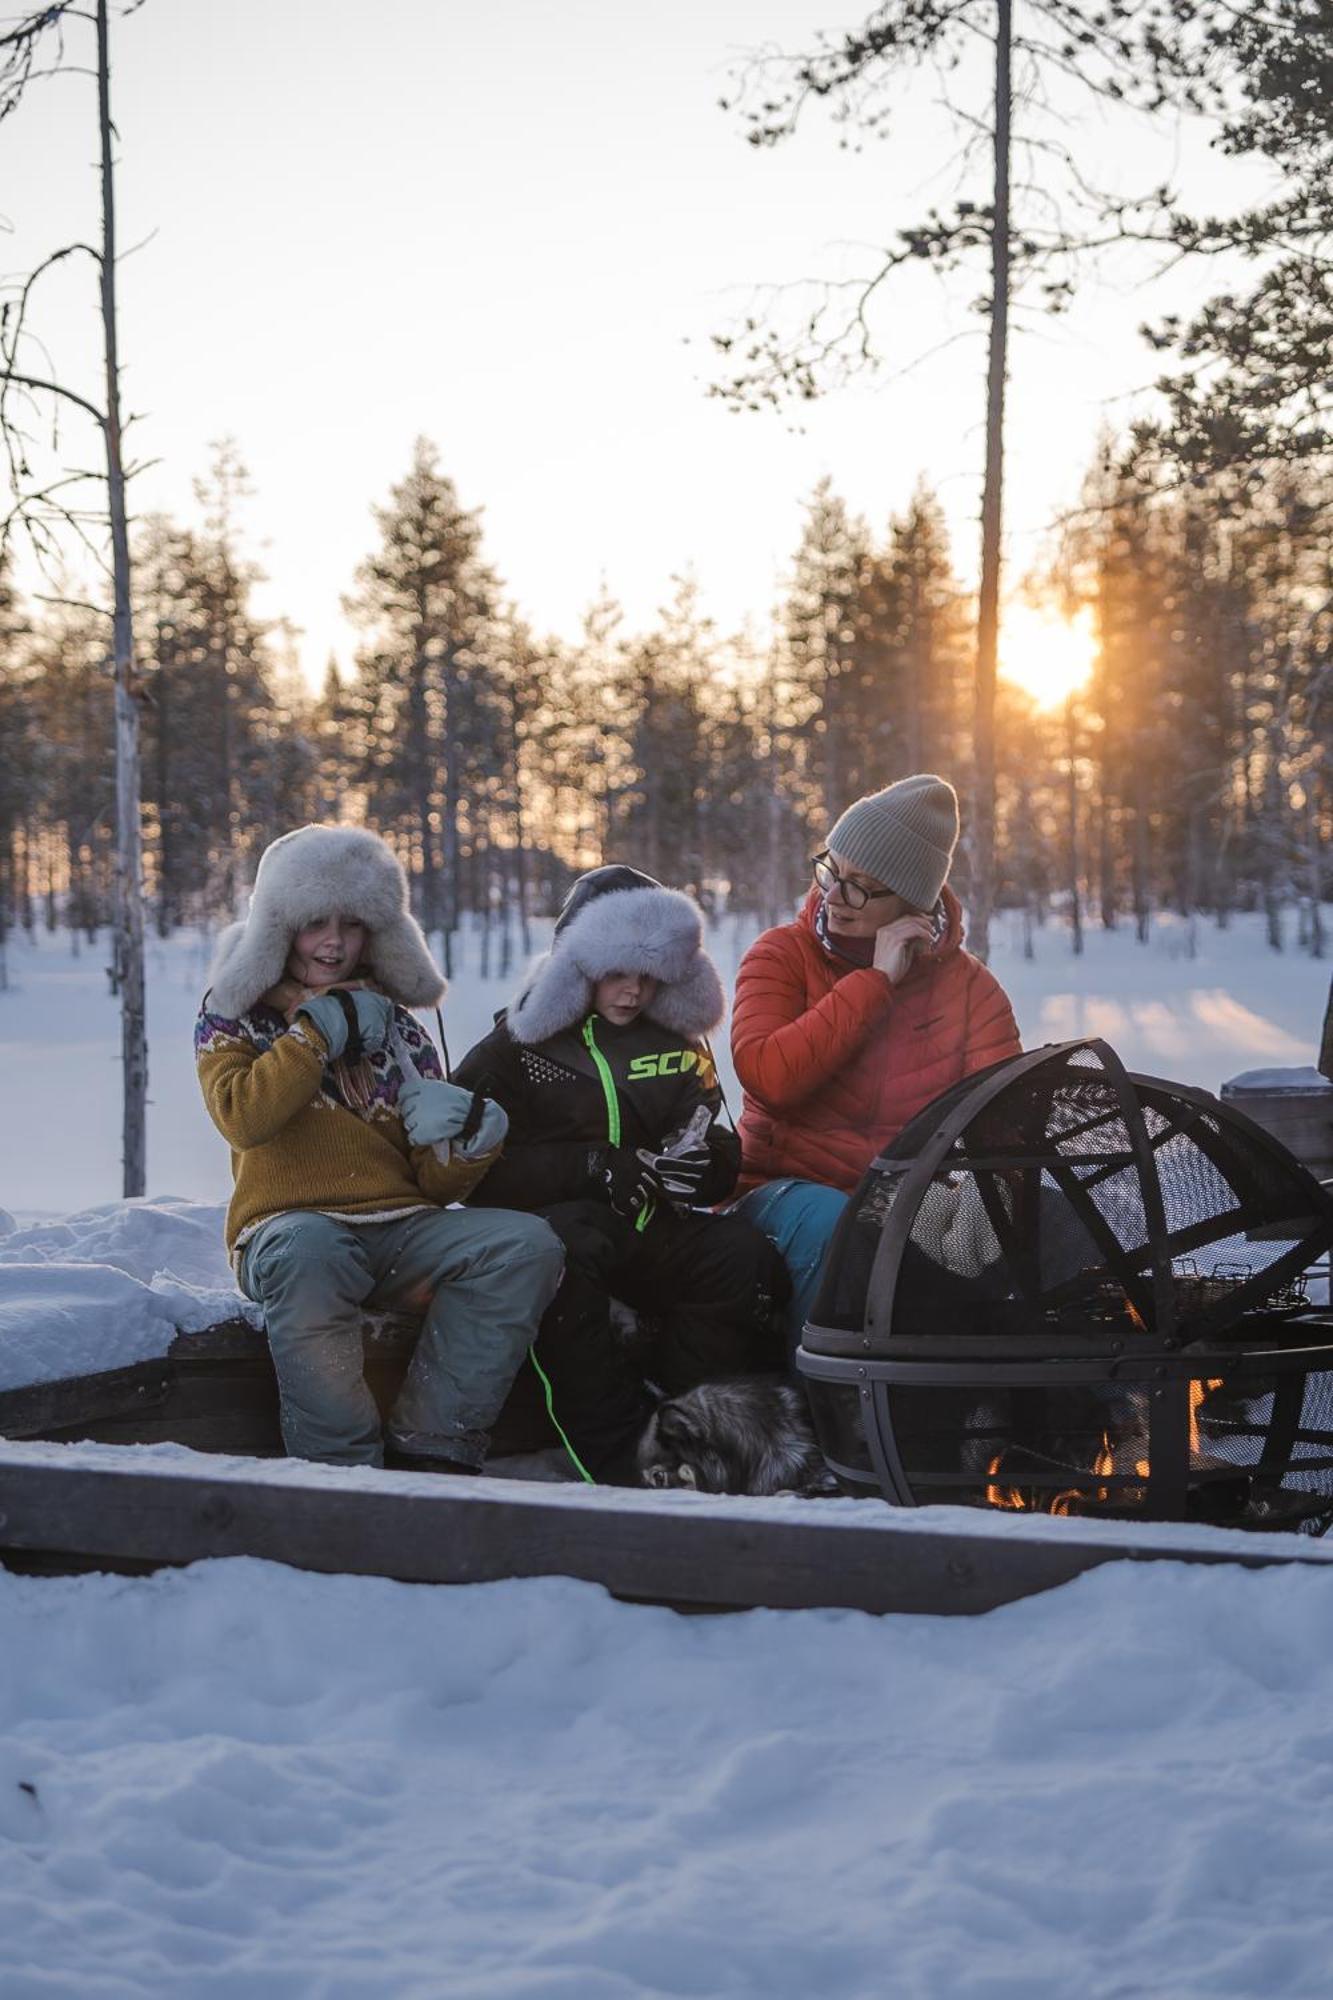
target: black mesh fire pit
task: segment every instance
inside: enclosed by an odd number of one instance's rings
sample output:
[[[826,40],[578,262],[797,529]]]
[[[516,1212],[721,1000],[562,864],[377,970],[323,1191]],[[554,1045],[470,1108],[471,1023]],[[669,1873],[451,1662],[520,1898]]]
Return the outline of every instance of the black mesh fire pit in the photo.
[[[798,1358],[824,1454],[845,1491],[881,1494],[895,1505],[964,1504],[1055,1514],[1174,1519],[1322,1532],[1333,1520],[1333,1313],[1310,1306],[1302,1274],[1333,1242],[1333,1198],[1273,1137],[1207,1092],[1128,1072],[1107,1043],[1090,1039],[1046,1047],[972,1076],[935,1101],[867,1171],[840,1224]]]

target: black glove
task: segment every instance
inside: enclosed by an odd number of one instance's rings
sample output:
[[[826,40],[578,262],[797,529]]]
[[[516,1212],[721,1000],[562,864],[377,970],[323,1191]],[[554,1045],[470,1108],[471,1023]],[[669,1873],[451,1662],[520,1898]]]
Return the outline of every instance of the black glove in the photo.
[[[589,1156],[589,1176],[605,1190],[611,1207],[616,1213],[637,1224],[645,1212],[662,1192],[651,1171],[632,1149],[626,1147],[594,1149]]]
[[[668,1198],[687,1204],[698,1202],[702,1188],[712,1165],[712,1156],[706,1146],[699,1146],[677,1153],[654,1153],[641,1148],[636,1156]]]

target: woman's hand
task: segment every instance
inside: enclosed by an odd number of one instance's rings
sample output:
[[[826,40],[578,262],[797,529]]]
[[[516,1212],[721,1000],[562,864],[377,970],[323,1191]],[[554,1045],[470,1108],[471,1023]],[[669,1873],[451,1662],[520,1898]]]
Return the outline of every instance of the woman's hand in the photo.
[[[911,914],[894,919],[876,931],[872,963],[874,968],[884,973],[893,986],[902,981],[918,954],[932,945],[934,934],[930,918],[923,914]]]

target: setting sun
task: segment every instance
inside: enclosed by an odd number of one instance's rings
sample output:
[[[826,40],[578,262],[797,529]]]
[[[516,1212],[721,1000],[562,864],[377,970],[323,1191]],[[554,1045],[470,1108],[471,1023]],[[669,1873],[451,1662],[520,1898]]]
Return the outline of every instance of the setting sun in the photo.
[[[1090,611],[1085,610],[1072,620],[1020,603],[1007,608],[1002,626],[999,653],[999,672],[1007,679],[1022,687],[1040,707],[1054,707],[1083,685],[1089,677],[1096,651],[1096,640]]]

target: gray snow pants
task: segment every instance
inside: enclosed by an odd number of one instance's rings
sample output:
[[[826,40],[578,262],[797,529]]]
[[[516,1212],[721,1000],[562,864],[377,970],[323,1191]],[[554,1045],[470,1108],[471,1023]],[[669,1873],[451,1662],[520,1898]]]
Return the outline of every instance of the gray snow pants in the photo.
[[[264,1308],[268,1339],[278,1379],[282,1430],[289,1455],[326,1462],[380,1466],[385,1461],[379,1411],[363,1376],[362,1309],[424,1314],[421,1334],[388,1424],[388,1442],[399,1451],[479,1466],[485,1458],[489,1432],[561,1276],[563,1252],[558,1238],[541,1218],[497,1209],[431,1208],[386,1221],[350,1223],[314,1212],[288,1212],[269,1219],[243,1247],[239,1276],[245,1294]]]

